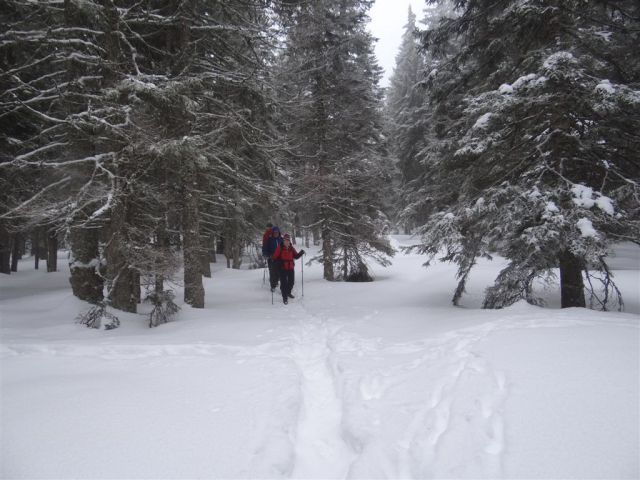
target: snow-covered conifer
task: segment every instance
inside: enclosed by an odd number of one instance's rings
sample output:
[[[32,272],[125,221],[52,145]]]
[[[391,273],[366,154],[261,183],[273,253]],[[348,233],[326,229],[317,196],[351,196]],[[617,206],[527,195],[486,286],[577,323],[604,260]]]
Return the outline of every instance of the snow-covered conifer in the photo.
[[[583,273],[593,271],[609,279],[606,256],[612,242],[640,238],[637,153],[640,146],[636,132],[640,129],[640,59],[637,48],[640,4],[633,1],[609,2],[549,1],[506,2],[458,1],[458,16],[445,19],[438,26],[423,33],[424,46],[439,57],[437,68],[427,68],[432,116],[432,136],[422,155],[428,174],[413,189],[413,215],[427,208],[431,215],[421,229],[423,240],[422,251],[434,255],[442,248],[446,248],[446,259],[458,262],[461,282],[454,301],[458,299],[471,266],[477,257],[497,252],[510,261],[486,295],[485,307],[502,307],[522,297],[536,302],[532,289],[535,278],[546,277],[559,267],[562,307],[584,306]],[[448,48],[456,38],[462,42],[456,52]],[[592,304],[605,309],[604,301],[592,296]]]
[[[324,266],[324,279],[333,280],[338,276],[346,278],[369,278],[364,261],[364,253],[375,252],[382,263],[392,250],[383,236],[386,221],[382,209],[385,189],[389,186],[390,168],[386,163],[381,123],[381,94],[378,84],[380,73],[373,54],[373,39],[366,30],[367,12],[372,2],[359,0],[327,0],[296,5],[285,20],[286,30],[286,47],[282,61],[284,92],[284,121],[291,145],[292,159],[291,189],[292,207],[309,227],[319,230],[322,240],[321,260]],[[341,274],[336,275],[336,267],[340,268]]]

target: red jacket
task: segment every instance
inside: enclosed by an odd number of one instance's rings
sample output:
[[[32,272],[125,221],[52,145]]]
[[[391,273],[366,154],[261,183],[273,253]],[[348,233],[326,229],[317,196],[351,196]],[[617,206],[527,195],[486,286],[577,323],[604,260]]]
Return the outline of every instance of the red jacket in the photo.
[[[283,245],[278,245],[274,253],[272,258],[275,260],[281,260],[281,269],[288,270],[294,270],[294,259],[300,257],[300,255],[291,244],[288,249]]]

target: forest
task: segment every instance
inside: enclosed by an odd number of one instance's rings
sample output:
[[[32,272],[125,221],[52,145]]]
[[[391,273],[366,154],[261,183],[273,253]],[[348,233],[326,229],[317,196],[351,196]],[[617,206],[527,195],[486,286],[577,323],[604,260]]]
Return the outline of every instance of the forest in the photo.
[[[640,3],[635,0],[474,0],[426,1],[423,13],[409,13],[389,88],[380,87],[381,71],[374,53],[375,39],[367,29],[372,0],[0,0],[0,273],[10,275],[27,252],[56,272],[58,250],[69,251],[70,289],[89,306],[82,320],[89,326],[118,324],[117,311],[136,312],[142,299],[152,302],[151,326],[163,323],[177,310],[172,285],[184,286],[184,302],[194,308],[205,307],[203,277],[211,276],[211,263],[223,255],[229,268],[263,267],[259,241],[268,220],[287,227],[297,238],[320,247],[308,261],[321,263],[325,281],[371,281],[370,262],[390,265],[394,251],[387,236],[393,232],[412,234],[415,241],[405,249],[420,253],[425,262],[448,261],[457,266],[457,286],[451,300],[458,305],[471,271],[480,259],[504,258],[507,263],[484,294],[484,308],[503,308],[522,300],[541,305],[534,286],[540,282],[559,283],[562,307],[624,308],[606,256],[618,242],[640,243]]]

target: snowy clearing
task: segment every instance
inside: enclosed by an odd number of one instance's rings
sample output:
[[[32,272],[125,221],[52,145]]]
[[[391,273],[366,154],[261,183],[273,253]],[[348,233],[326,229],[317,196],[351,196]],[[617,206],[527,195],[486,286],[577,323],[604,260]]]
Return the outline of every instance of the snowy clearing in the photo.
[[[398,253],[389,269],[376,268],[377,280],[369,284],[325,283],[319,266],[305,266],[303,299],[299,261],[296,267],[295,299],[286,307],[262,284],[262,270],[226,270],[218,263],[212,279],[205,279],[206,308],[200,311],[183,305],[176,321],[150,330],[143,315],[121,314],[122,326],[112,331],[92,330],[73,322],[76,315],[87,307],[71,295],[66,264],[61,272],[34,271],[26,259],[17,274],[0,277],[1,327],[1,472],[3,478],[634,478],[640,477],[639,397],[640,367],[638,248],[626,245],[612,262],[629,313],[606,313],[581,309],[559,310],[556,292],[547,294],[550,308],[539,308],[520,303],[503,310],[478,310],[484,288],[492,282],[500,262],[483,262],[473,271],[462,309],[449,305],[455,284],[454,266],[439,264],[425,270],[422,257]],[[409,244],[408,237],[395,237],[395,244]]]

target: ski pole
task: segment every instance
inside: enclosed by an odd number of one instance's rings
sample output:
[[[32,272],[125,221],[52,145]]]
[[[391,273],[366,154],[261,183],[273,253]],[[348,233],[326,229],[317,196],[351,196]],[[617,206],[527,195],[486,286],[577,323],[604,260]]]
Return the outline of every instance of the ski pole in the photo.
[[[302,257],[301,268],[301,287],[302,293],[301,291],[301,296],[304,297],[304,257]]]
[[[271,288],[271,294],[272,306],[274,303],[274,290],[275,289]]]

